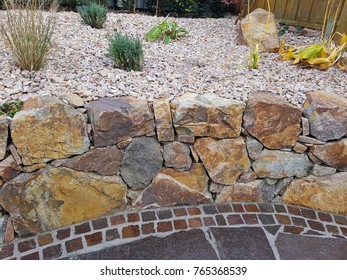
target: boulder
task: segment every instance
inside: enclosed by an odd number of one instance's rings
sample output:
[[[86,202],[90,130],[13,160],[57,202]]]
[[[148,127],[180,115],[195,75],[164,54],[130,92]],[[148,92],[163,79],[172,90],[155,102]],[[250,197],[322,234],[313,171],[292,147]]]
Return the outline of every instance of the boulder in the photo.
[[[174,141],[174,131],[172,121],[170,103],[168,99],[166,98],[160,98],[153,101],[153,105],[155,120],[156,127],[158,139],[161,142],[167,142]]]
[[[269,13],[261,8],[258,8],[252,12],[244,18],[241,22],[241,27],[242,35],[244,39],[251,48],[255,48],[255,44],[259,44],[259,50],[262,52],[277,52],[280,46],[280,42],[277,28],[273,13]],[[250,46],[252,42],[253,46]]]
[[[255,93],[250,94],[246,109],[243,116],[244,128],[254,137],[260,141],[263,145],[269,149],[280,149],[293,147],[297,141],[300,133],[301,133],[301,117],[302,113],[301,110],[283,99],[280,96],[268,93]]]
[[[164,145],[163,149],[164,163],[166,167],[173,167],[173,168],[186,170],[190,169],[192,162],[192,160],[190,156],[190,150],[188,146],[180,142],[171,142]]]
[[[130,145],[126,148],[120,170],[121,175],[128,186],[134,190],[142,189],[149,185],[152,180],[159,172],[162,167],[163,160],[161,152],[161,147],[154,137],[140,137],[138,138],[134,138]]]
[[[6,116],[7,115],[0,115],[0,160],[4,159],[4,158],[6,154],[7,145],[8,137],[8,122]]]
[[[173,100],[171,103],[173,122],[176,133],[180,135],[197,136],[204,136],[216,138],[235,138],[239,137],[241,130],[242,115],[245,107],[243,102],[233,100],[219,97],[214,94],[201,94],[189,93]]]
[[[20,236],[37,233],[95,218],[115,210],[124,210],[127,202],[126,197],[127,187],[120,177],[116,176],[103,177],[92,173],[81,172],[63,167],[57,168],[46,168],[36,173],[28,174],[22,174],[18,176],[4,185],[0,193],[0,204],[11,215],[15,230]]]
[[[257,180],[247,183],[237,183],[229,186],[225,186],[221,193],[217,195],[216,203],[218,204],[230,202],[263,202],[263,196],[262,189],[264,184],[262,180]]]
[[[72,169],[88,172],[95,172],[105,176],[117,175],[123,158],[122,152],[115,146],[110,146],[112,147],[98,148],[93,149],[82,155],[76,156],[67,160],[63,165]]]
[[[315,209],[344,215],[347,215],[347,172],[343,172],[342,173],[338,173],[329,176],[319,177],[310,176],[305,178],[293,180],[284,193],[282,197],[284,203],[296,205]]]
[[[63,93],[59,95],[59,98],[64,102],[71,105],[71,106],[75,108],[82,107],[84,106],[84,102],[82,98],[79,95],[71,93]]]
[[[146,135],[148,133],[154,132],[155,125],[154,124],[154,118],[147,101],[137,99],[133,97],[127,96],[128,97],[106,98],[100,98],[99,100],[90,102],[88,109],[88,115],[91,122],[93,134],[93,143],[95,147],[110,146],[119,142],[133,137]]]
[[[235,139],[226,139],[218,140],[211,138],[200,138],[196,140],[194,146],[199,156],[206,168],[211,179],[217,183],[227,185],[232,185],[242,173],[249,170],[250,165],[246,149],[246,145],[242,137]]]
[[[335,168],[340,171],[347,171],[347,139],[345,138],[339,141],[331,142],[330,142],[324,145],[316,145],[310,149],[313,155],[327,165],[331,167]]]
[[[258,160],[254,161],[252,165],[253,169],[257,174],[261,178],[267,178],[278,179],[296,176],[295,177],[299,178],[307,176],[312,166],[308,157],[306,154],[298,154],[289,152],[281,151],[276,151],[264,150]]]
[[[15,145],[24,165],[31,165],[37,163],[47,162],[53,159],[58,159],[84,153],[88,150],[90,142],[87,133],[87,127],[85,119],[83,115],[73,108],[65,104],[57,98],[49,96],[39,96],[30,99],[25,103],[22,109],[14,116],[11,128],[11,134],[14,145]]]
[[[310,134],[319,140],[324,141],[332,140],[336,140],[341,138],[347,134],[347,99],[344,97],[333,93],[329,93],[321,91],[314,92],[306,93],[307,98],[305,102],[303,107],[304,111],[304,116],[309,119],[310,129]]]
[[[4,160],[0,161],[0,178],[2,182],[5,182],[10,180],[17,176],[22,170],[20,166],[17,163],[12,155],[7,156]]]

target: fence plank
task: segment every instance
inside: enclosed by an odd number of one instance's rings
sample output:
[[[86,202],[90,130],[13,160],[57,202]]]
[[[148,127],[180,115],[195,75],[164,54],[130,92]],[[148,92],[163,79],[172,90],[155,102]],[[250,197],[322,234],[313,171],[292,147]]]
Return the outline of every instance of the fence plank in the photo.
[[[275,8],[274,6],[276,17],[279,18],[284,18],[284,16],[287,4],[288,1],[286,0],[277,0],[275,4]]]
[[[347,1],[345,1],[341,12],[340,17],[337,23],[337,27],[336,31],[342,33],[346,33],[347,35]]]
[[[313,1],[311,0],[306,0],[304,1],[300,1],[299,4],[298,10],[296,18],[299,21],[307,22],[308,21],[311,9],[311,6]]]
[[[286,10],[283,19],[291,20],[295,20],[296,18],[297,12],[299,5],[299,1],[301,0],[288,0]]]

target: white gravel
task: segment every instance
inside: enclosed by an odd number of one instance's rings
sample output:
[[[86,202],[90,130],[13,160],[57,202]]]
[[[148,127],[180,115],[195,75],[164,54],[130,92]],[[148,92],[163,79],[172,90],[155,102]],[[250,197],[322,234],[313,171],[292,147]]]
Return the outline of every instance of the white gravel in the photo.
[[[152,43],[144,41],[144,36],[148,30],[163,19],[150,16],[129,14],[109,13],[104,29],[94,29],[83,23],[79,15],[73,12],[59,12],[54,38],[55,45],[48,58],[46,66],[38,72],[21,71],[14,63],[9,51],[0,39],[0,102],[17,98],[25,100],[33,95],[48,93],[56,95],[67,92],[76,93],[88,101],[107,96],[120,96],[129,95],[149,100],[159,97],[174,97],[189,92],[214,92],[221,96],[246,101],[249,92],[269,91],[283,96],[292,103],[300,107],[305,99],[305,93],[314,90],[322,90],[334,92],[347,97],[347,73],[335,67],[324,72],[313,69],[303,69],[278,60],[278,54],[262,54],[258,70],[250,70],[247,66],[249,51],[248,47],[236,44],[237,34],[233,19],[190,19],[180,18],[176,20],[179,25],[189,31],[189,36],[166,45],[160,41]],[[144,70],[140,72],[128,72],[114,68],[112,60],[107,57],[108,38],[113,35],[115,29],[125,34],[137,36],[143,39],[144,57]],[[289,33],[285,35],[287,42],[297,45],[309,44],[318,39],[299,36]],[[5,12],[0,10],[0,23],[5,21]]]

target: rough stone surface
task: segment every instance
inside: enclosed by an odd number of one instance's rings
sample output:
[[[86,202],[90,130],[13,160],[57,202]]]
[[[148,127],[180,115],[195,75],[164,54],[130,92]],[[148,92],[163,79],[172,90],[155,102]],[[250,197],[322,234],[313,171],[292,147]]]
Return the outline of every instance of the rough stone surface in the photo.
[[[18,153],[21,157],[24,165],[30,165],[50,161],[50,160],[68,157],[72,155],[81,154],[87,151],[89,147],[89,139],[87,133],[87,128],[84,116],[76,110],[56,98],[48,96],[39,96],[28,100],[20,111],[14,116],[11,128],[11,134],[13,142],[17,149]]]
[[[299,138],[298,142],[303,143],[308,146],[313,145],[323,145],[327,142],[320,141],[314,138],[306,136],[299,136]]]
[[[305,154],[298,154],[289,152],[281,151],[276,151],[264,150],[261,154],[260,158],[254,162],[253,162],[252,166],[254,170],[260,178],[266,178],[279,179],[294,176],[300,178],[308,175],[308,173],[312,166],[307,155]]]
[[[127,97],[109,98],[102,98],[96,101],[92,101],[89,105],[88,109],[88,113],[93,129],[93,142],[95,147],[109,146],[126,139],[137,136],[142,136],[154,131],[154,118],[147,101],[128,96]]]
[[[164,159],[164,163],[166,167],[173,167],[173,168],[186,170],[190,169],[192,162],[192,160],[190,156],[190,150],[188,146],[179,142],[172,142],[164,145],[163,152]]]
[[[329,166],[337,169],[341,171],[347,171],[347,140],[346,138],[342,139],[342,140],[334,142],[330,142],[324,145],[316,145],[313,147],[311,149],[312,154],[319,159],[324,163]]]
[[[312,174],[319,177],[324,176],[332,175],[336,173],[336,169],[331,167],[319,165],[316,164],[313,169]]]
[[[257,179],[257,175],[254,171],[250,170],[252,171],[249,171],[242,173],[238,180],[239,183],[248,183],[253,181]]]
[[[84,102],[82,98],[79,95],[71,93],[64,93],[60,95],[59,96],[59,97],[62,101],[67,103],[74,107],[75,108],[82,107],[84,106]]]
[[[4,159],[5,160],[0,161],[0,177],[3,182],[9,181],[10,180],[17,176],[22,170],[21,168],[14,159],[12,155],[11,155]]]
[[[18,154],[16,147],[12,144],[10,144],[9,147],[8,147],[11,153],[18,165],[21,165],[22,164],[22,160],[20,156]]]
[[[161,142],[167,142],[174,141],[174,131],[172,122],[171,111],[169,100],[170,99],[164,98],[159,98],[161,99],[156,99],[153,101],[153,105],[155,120],[156,127],[158,139]]]
[[[6,152],[8,137],[8,123],[7,119],[5,115],[0,115],[0,160],[4,159]]]
[[[103,215],[114,210],[124,210],[126,205],[126,191],[127,187],[120,177],[115,176],[104,177],[90,173],[81,172],[63,167],[57,168],[47,168],[36,173],[19,175],[14,179],[4,185],[0,194],[0,203],[5,210],[10,214],[16,231],[21,236],[41,232],[90,219]]]
[[[235,138],[240,135],[241,129],[242,115],[245,107],[245,103],[229,99],[218,97],[217,95],[208,93],[206,94],[197,94],[189,93],[175,99],[171,103],[173,121],[176,133],[180,135],[201,136],[207,136],[217,138]]]
[[[237,202],[263,202],[263,198],[262,189],[264,184],[262,180],[257,180],[247,183],[237,183],[233,185],[225,187],[217,197],[216,203]]]
[[[296,143],[294,147],[293,146],[293,150],[297,153],[301,154],[303,153],[308,149],[307,146],[304,145],[299,143]]]
[[[252,137],[247,137],[246,140],[246,144],[247,150],[249,157],[253,160],[257,160],[260,156],[261,152],[264,148],[264,147],[259,141]]]
[[[98,148],[94,149],[82,155],[78,156],[72,158],[67,160],[64,164],[64,166],[77,170],[81,171],[90,172],[96,172],[104,176],[115,175],[118,173],[123,157],[122,152],[115,146],[110,146],[112,147]]]
[[[130,188],[136,190],[145,188],[159,172],[162,166],[163,161],[160,144],[152,137],[141,137],[137,138],[134,138],[132,142],[125,150],[124,157],[122,162],[120,171],[123,178]]]
[[[246,41],[250,47],[251,42],[254,44],[259,43],[259,50],[263,52],[274,52],[278,51],[280,42],[277,29],[275,20],[272,12],[269,19],[268,11],[258,8],[251,13],[247,16],[241,21],[241,28],[243,37]],[[251,46],[252,49],[256,46]]]
[[[287,188],[282,197],[283,202],[287,203],[316,209],[324,211],[347,215],[347,172],[342,172],[330,176],[318,177],[310,176],[305,178],[294,180],[291,183]]]
[[[302,117],[302,135],[304,136],[308,136],[310,132],[309,120],[306,118]]]
[[[347,134],[347,98],[328,92],[317,91],[315,92],[311,92],[306,94],[307,98],[304,104],[304,115],[309,119],[310,127],[310,134],[319,140],[324,141],[332,140],[336,140],[341,138]]]
[[[194,205],[212,202],[212,198],[207,196],[199,191],[189,187],[188,185],[192,184],[201,188],[201,183],[196,182],[198,178],[189,178],[182,174],[182,177],[177,180],[169,175],[177,176],[177,172],[176,174],[169,173],[168,171],[163,171],[170,174],[159,173],[154,179],[152,183],[144,190],[138,199],[134,204],[134,207],[138,208],[161,207],[169,207],[185,205]]]
[[[255,94],[251,94],[247,103],[247,106],[243,116],[244,126],[250,134],[260,141],[264,146],[270,149],[276,149],[289,148],[294,146],[298,139],[298,137],[301,132],[301,118],[302,114],[301,110],[289,103],[279,96],[269,93],[259,93]]]
[[[206,168],[211,179],[217,183],[227,185],[232,185],[243,172],[248,171],[250,166],[245,143],[242,137],[235,139],[228,139],[218,140],[211,138],[200,138],[195,142],[194,146]]]
[[[39,163],[37,164],[36,164],[28,166],[23,167],[23,171],[27,173],[30,173],[42,168],[43,168],[48,164],[44,163]]]

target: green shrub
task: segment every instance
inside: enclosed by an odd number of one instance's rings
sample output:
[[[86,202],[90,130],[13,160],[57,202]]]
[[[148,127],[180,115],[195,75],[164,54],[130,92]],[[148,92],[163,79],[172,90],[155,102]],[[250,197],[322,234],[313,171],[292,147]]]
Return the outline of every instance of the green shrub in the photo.
[[[114,38],[110,40],[109,44],[108,55],[114,62],[116,67],[128,71],[134,70],[135,71],[141,71],[143,67],[142,68],[143,53],[141,39],[125,36],[117,32],[114,37]]]
[[[102,28],[105,21],[106,21],[108,9],[105,6],[94,3],[92,3],[89,5],[77,7],[77,10],[86,24],[90,25],[93,28],[101,29]]]
[[[55,19],[54,15],[55,9],[52,8],[49,15],[45,17],[43,10],[44,2],[40,0],[23,1],[15,3],[10,0],[5,0],[4,3],[6,10],[6,23],[0,26],[0,34],[6,46],[10,48],[17,64],[23,69],[33,71],[39,70],[44,64],[47,55],[51,48],[51,42],[55,24]],[[53,3],[51,7],[56,7]]]
[[[59,0],[59,5],[64,8],[66,8],[70,10],[77,10],[78,5],[79,6],[88,5],[94,2],[96,3],[107,7],[108,3],[108,1],[106,0]]]
[[[13,118],[13,117],[21,108],[23,104],[23,101],[17,98],[17,99],[13,101],[5,102],[1,105],[0,106],[0,115],[6,114],[11,117]]]

